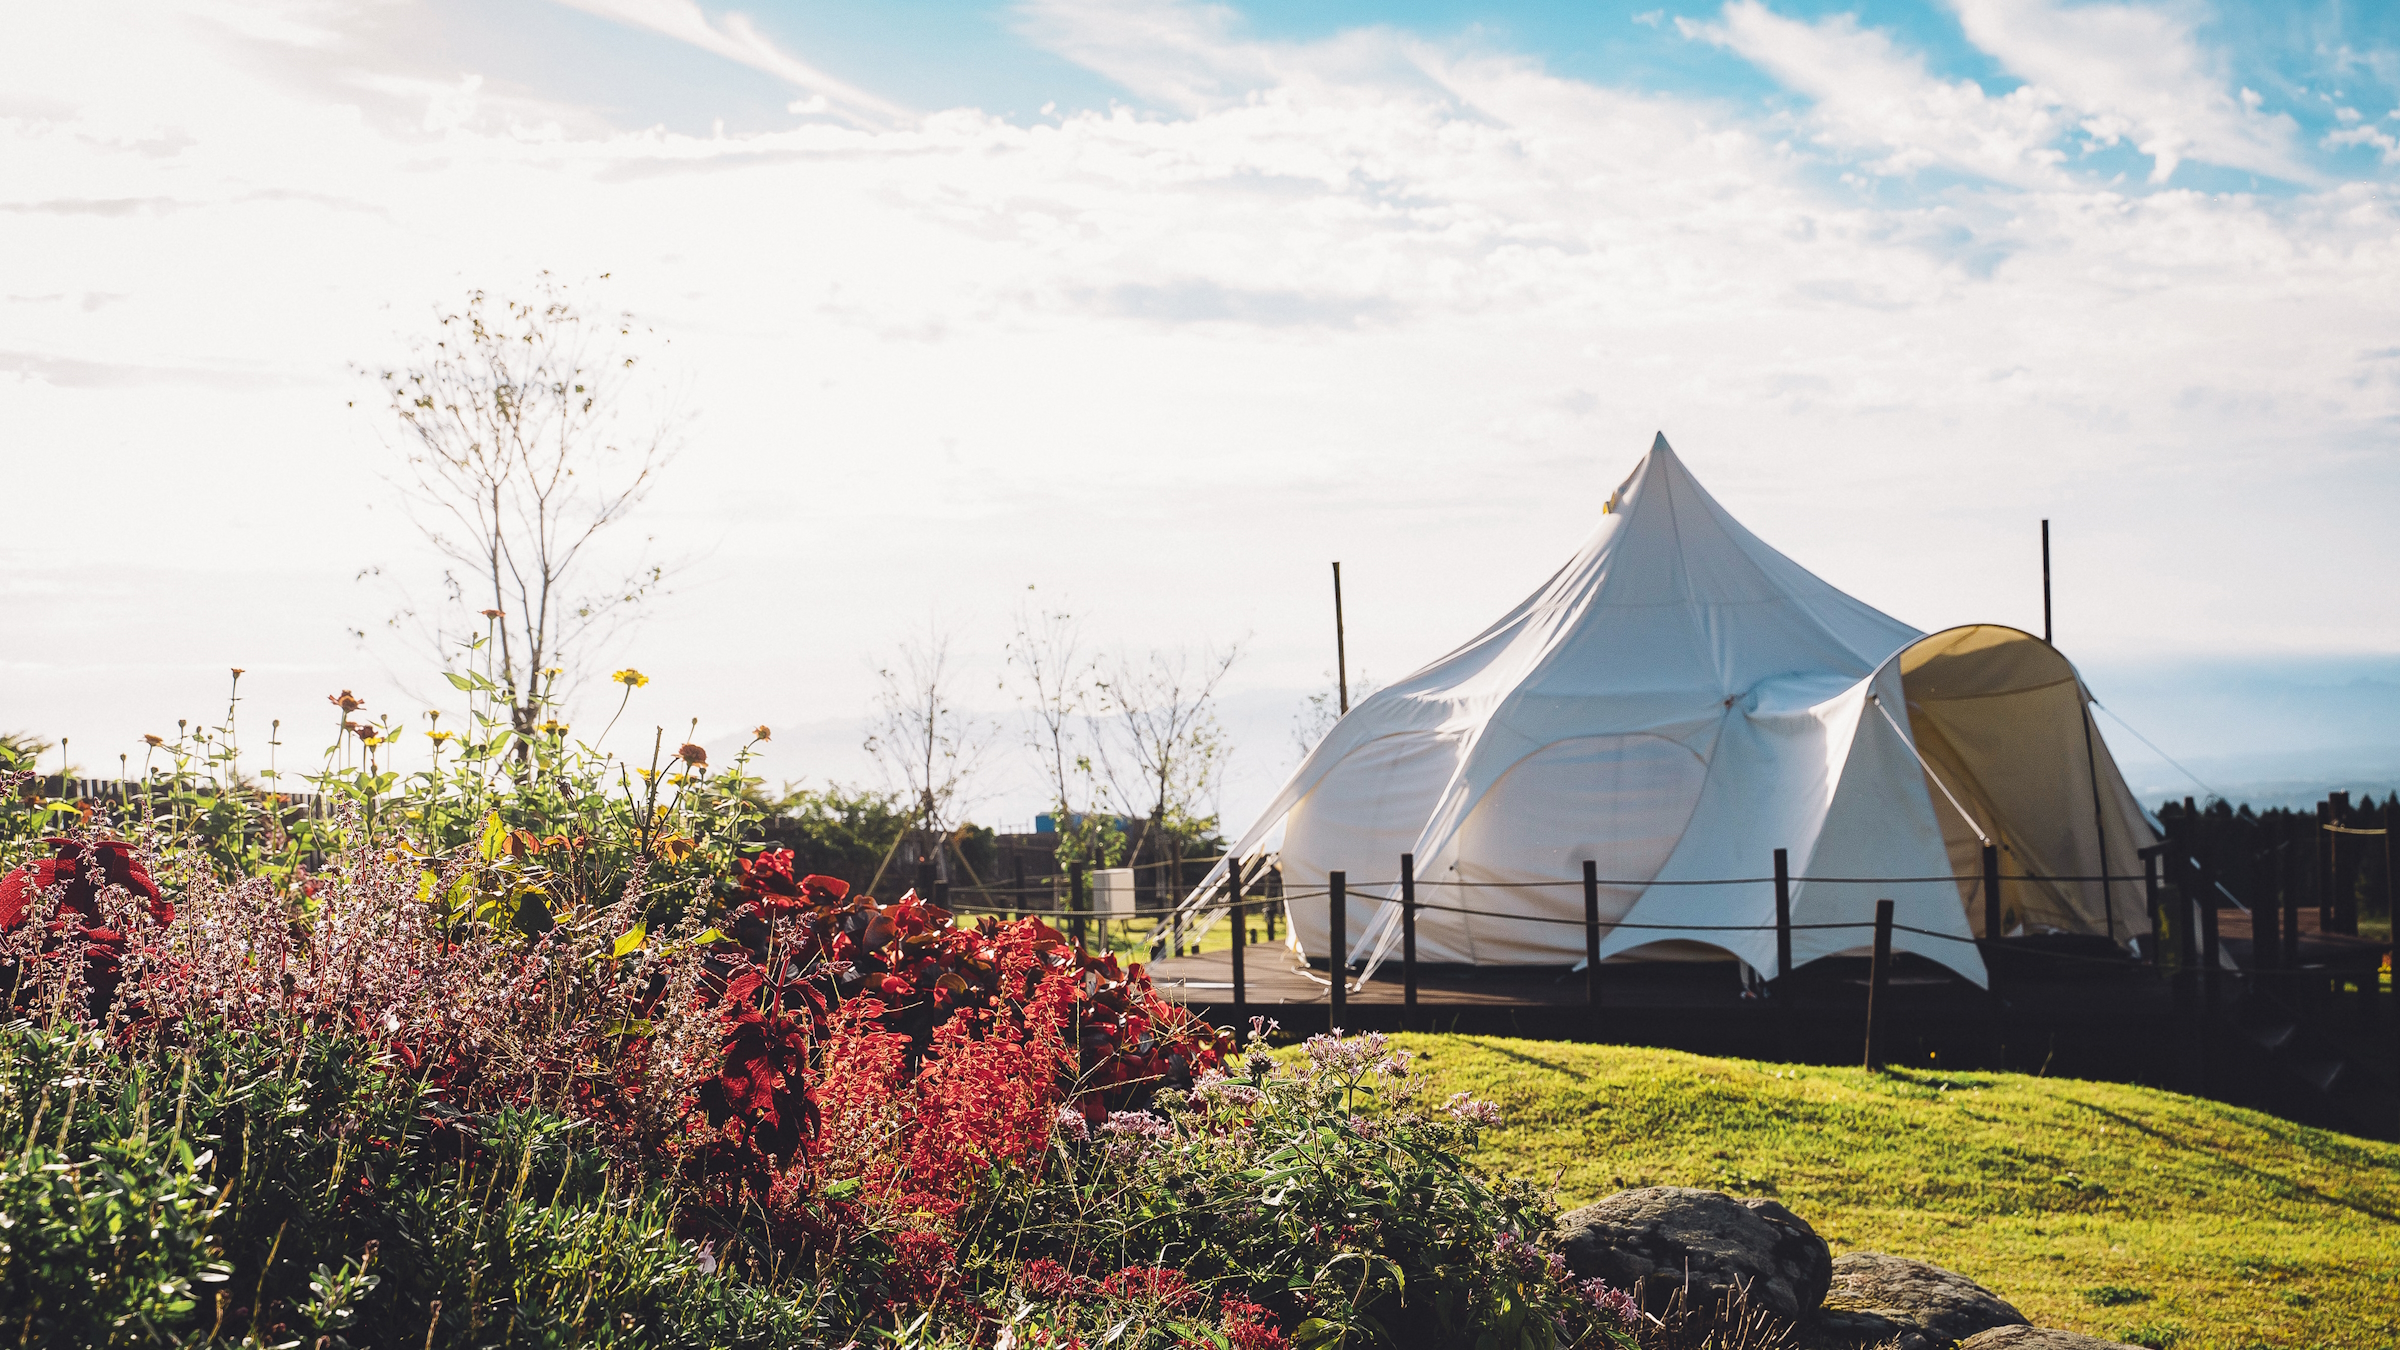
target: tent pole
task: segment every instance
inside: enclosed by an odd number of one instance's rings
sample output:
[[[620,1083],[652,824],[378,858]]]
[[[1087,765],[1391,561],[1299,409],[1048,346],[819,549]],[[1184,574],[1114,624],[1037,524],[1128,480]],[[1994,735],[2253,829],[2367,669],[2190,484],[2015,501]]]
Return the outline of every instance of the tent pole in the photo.
[[[2053,645],[2050,543],[2049,519],[2043,519],[2041,523],[2041,545],[2044,629],[2043,638],[2045,644]]]
[[[2103,906],[2109,940],[2114,945],[2117,941],[2113,908],[2113,887],[2110,877],[2103,812],[2097,784],[2096,755],[2093,744],[2093,720],[2090,716],[2088,702],[2079,701],[2079,710],[2082,720],[2087,753],[2087,769],[2092,797],[2096,838],[2099,854]],[[2083,692],[2078,679],[2079,693]]]
[[[1349,700],[1346,675],[1346,640],[1344,628],[1341,586],[1341,563],[1335,560],[1332,564],[1334,605],[1334,615],[1336,622],[1338,707],[1341,714],[1346,716],[1349,710]]]

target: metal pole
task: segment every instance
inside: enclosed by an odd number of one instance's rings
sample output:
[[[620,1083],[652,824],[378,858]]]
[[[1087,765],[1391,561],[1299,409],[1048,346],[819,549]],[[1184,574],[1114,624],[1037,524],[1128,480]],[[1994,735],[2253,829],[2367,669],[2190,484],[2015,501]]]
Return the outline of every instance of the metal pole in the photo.
[[[1070,896],[1069,903],[1073,941],[1080,950],[1086,945],[1086,929],[1084,916],[1086,895],[1084,866],[1079,862],[1070,866]]]
[[[1869,988],[1865,1049],[1865,1067],[1872,1072],[1882,1067],[1882,1049],[1881,1020],[1885,1003],[1891,957],[1894,901],[1880,898],[1877,903]]]
[[[1596,860],[1583,860],[1582,865],[1586,959],[1587,1004],[1597,1010],[1601,1001],[1599,895]]]
[[[1331,978],[1329,993],[1332,1022],[1331,1027],[1338,1028],[1339,1019],[1346,1006],[1347,935],[1346,930],[1346,872],[1334,871],[1329,874],[1329,974]]]
[[[1338,560],[1332,563],[1337,644],[1337,671],[1339,710],[1345,716],[1349,710],[1346,674],[1346,641],[1344,629],[1341,587],[1341,565]]]
[[[1245,961],[1247,941],[1246,915],[1242,907],[1242,866],[1239,858],[1228,858],[1228,916],[1232,924],[1230,955],[1234,1004],[1238,1018],[1246,1004],[1246,978]]]
[[[2052,620],[2050,537],[2049,520],[2044,519],[2041,523],[2042,588],[2044,624],[2043,641],[2054,646]]]
[[[1413,854],[1401,854],[1401,878],[1404,998],[1404,1027],[1413,1029],[1418,1000],[1418,983],[1416,959],[1416,904]]]
[[[2004,934],[2004,925],[1999,865],[1999,850],[1995,844],[1985,844],[1981,851],[1982,883],[1985,919],[1983,936],[1986,941],[1998,941]]]
[[[1773,852],[1773,861],[1777,964],[1777,980],[1787,979],[1792,972],[1792,929],[1790,883],[1787,848],[1776,848]]]

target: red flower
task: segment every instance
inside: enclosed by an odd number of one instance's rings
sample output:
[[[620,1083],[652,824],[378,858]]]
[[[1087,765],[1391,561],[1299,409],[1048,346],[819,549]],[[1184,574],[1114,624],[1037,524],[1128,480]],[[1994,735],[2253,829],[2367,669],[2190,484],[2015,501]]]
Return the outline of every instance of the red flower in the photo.
[[[1088,1292],[1090,1281],[1075,1274],[1050,1258],[1040,1258],[1026,1264],[1019,1272],[1018,1281],[1030,1293],[1046,1299],[1073,1298]]]
[[[1226,1296],[1221,1303],[1222,1317],[1221,1328],[1226,1334],[1232,1350],[1287,1350],[1288,1342],[1270,1311],[1261,1305],[1233,1296]]]
[[[1153,1303],[1170,1312],[1179,1312],[1197,1303],[1201,1297],[1200,1291],[1192,1288],[1181,1271],[1163,1267],[1128,1266],[1104,1278],[1099,1287],[1103,1294],[1128,1301]]]

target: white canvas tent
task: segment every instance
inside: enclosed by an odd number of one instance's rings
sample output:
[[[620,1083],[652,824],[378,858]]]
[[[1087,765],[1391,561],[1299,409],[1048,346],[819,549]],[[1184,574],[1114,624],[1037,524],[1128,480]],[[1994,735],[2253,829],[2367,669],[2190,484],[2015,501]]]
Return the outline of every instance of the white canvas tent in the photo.
[[[2157,841],[2090,719],[2089,696],[2070,664],[2045,642],[2012,629],[1982,625],[1926,636],[1839,592],[1750,534],[1699,486],[1662,437],[1605,506],[1599,528],[1560,572],[1483,634],[1353,708],[1317,746],[1231,852],[1244,860],[1279,853],[1294,944],[1320,957],[1328,948],[1327,875],[1339,869],[1353,879],[1347,952],[1382,956],[1396,935],[1396,880],[1403,852],[1417,859],[1420,960],[1490,965],[1571,963],[1583,954],[1581,861],[1598,864],[1605,957],[1736,957],[1763,974],[1776,968],[1771,850],[1790,851],[1795,965],[1865,945],[1869,923],[1878,897],[1896,901],[1895,944],[1982,983],[1979,853],[1986,836],[2001,846],[2004,874],[2070,878],[2138,875],[2138,850]],[[2149,932],[2140,884],[2092,879],[2008,883],[2004,931],[2106,934],[2124,944]],[[1203,910],[1222,898],[1222,862],[1189,902]]]

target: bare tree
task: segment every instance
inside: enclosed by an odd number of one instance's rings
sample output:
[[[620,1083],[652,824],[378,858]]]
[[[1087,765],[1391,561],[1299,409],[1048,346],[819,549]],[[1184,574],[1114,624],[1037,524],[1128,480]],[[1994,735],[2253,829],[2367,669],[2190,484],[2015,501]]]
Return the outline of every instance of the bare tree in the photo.
[[[1309,694],[1294,715],[1291,735],[1303,759],[1311,752],[1342,718],[1334,673],[1327,670],[1325,687],[1317,692]],[[1380,687],[1362,670],[1352,686],[1352,707],[1362,703]]]
[[[955,678],[950,666],[950,635],[936,628],[922,641],[902,642],[895,663],[879,671],[881,685],[864,748],[880,762],[888,779],[907,795],[911,834],[918,843],[920,858],[931,861],[939,858],[940,843],[962,819],[969,804],[965,790],[998,730],[983,719],[956,709],[950,700]]]
[[[1099,691],[1098,663],[1083,651],[1080,622],[1068,613],[1020,606],[1007,653],[1020,703],[1027,705],[1026,748],[1040,764],[1058,839],[1055,858],[1061,867],[1114,865],[1125,844],[1113,821],[1094,814],[1097,772],[1086,735]]]
[[[1098,716],[1092,721],[1104,772],[1117,799],[1128,804],[1148,803],[1131,855],[1138,859],[1146,850],[1163,855],[1178,883],[1184,846],[1215,827],[1215,812],[1201,809],[1212,794],[1232,747],[1215,713],[1215,690],[1241,654],[1238,644],[1220,653],[1153,652],[1141,663],[1122,658],[1099,687]]]
[[[545,271],[529,299],[502,299],[472,290],[461,309],[439,314],[435,337],[418,345],[411,362],[379,376],[404,436],[411,519],[448,561],[443,609],[426,617],[405,606],[394,627],[411,621],[446,660],[477,634],[494,645],[494,667],[522,756],[545,708],[584,658],[642,612],[665,578],[665,568],[649,561],[599,580],[588,576],[588,547],[641,503],[675,450],[681,419],[648,377],[645,352],[662,340],[627,316],[597,316]]]

